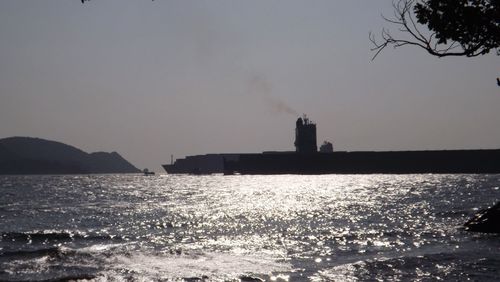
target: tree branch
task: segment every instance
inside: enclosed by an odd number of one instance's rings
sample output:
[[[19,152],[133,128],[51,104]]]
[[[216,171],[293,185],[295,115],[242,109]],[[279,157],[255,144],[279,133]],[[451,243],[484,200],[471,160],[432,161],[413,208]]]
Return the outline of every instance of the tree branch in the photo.
[[[387,46],[392,46],[395,48],[408,45],[416,46],[425,50],[432,55],[439,57],[455,56],[475,57],[486,53],[483,49],[486,42],[475,44],[471,46],[465,46],[456,41],[450,40],[450,43],[440,43],[436,36],[435,32],[426,37],[417,23],[413,15],[416,1],[414,0],[400,0],[393,2],[394,14],[394,18],[390,19],[382,15],[382,18],[387,22],[399,26],[399,31],[404,34],[407,34],[409,38],[399,37],[392,36],[386,28],[382,29],[380,37],[382,41],[377,41],[372,32],[369,33],[369,39],[374,46],[370,50],[376,52],[372,58],[373,61]],[[456,49],[461,47],[461,51]]]

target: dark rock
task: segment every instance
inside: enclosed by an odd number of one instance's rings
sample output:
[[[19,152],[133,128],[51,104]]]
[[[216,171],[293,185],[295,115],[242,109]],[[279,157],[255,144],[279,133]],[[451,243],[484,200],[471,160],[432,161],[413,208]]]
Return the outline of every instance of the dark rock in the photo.
[[[206,281],[208,280],[208,276],[203,275],[202,277],[191,277],[183,278],[184,281],[189,282],[201,282]]]
[[[256,277],[248,276],[241,276],[240,279],[241,282],[263,282],[264,280],[260,278]]]
[[[493,233],[500,233],[500,202],[497,202],[495,205],[487,209],[483,210],[479,212],[472,218],[464,224],[465,230],[474,232]]]

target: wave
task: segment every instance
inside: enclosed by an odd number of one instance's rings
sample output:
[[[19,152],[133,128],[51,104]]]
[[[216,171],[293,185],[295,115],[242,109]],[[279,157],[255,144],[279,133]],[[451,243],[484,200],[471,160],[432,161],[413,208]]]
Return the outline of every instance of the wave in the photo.
[[[97,275],[87,274],[78,274],[74,275],[67,275],[57,276],[52,278],[46,279],[38,279],[20,280],[16,279],[10,280],[6,279],[6,280],[2,279],[2,281],[11,282],[9,281],[16,282],[22,281],[37,282],[57,282],[78,281],[82,281],[93,280],[99,277],[95,276]]]
[[[268,281],[270,273],[291,271],[292,267],[289,263],[274,257],[263,254],[257,255],[250,255],[230,253],[209,253],[196,251],[176,254],[172,254],[161,252],[132,252],[121,244],[114,244],[110,245],[98,245],[75,249],[62,246],[32,250],[13,251],[0,254],[0,270],[4,260],[7,272],[0,272],[0,281],[53,281],[86,280],[109,281],[129,281],[144,280],[163,281],[234,281],[255,282]],[[24,274],[19,276],[18,270],[22,270]]]
[[[7,232],[1,233],[0,237],[0,241],[5,241],[30,242],[65,241],[70,241],[79,239],[92,240],[120,240],[124,239],[120,236],[117,236],[105,234],[93,234],[74,232],[62,232],[52,231],[48,232],[44,231],[39,231],[35,232]]]
[[[316,274],[312,276],[312,281],[368,281],[379,280],[383,281],[392,280],[412,281],[413,280],[435,280],[458,281],[466,280],[481,281],[498,281],[498,276],[500,272],[497,266],[500,261],[496,258],[496,254],[477,254],[463,253],[463,257],[451,252],[420,253],[420,254],[410,252],[404,256],[386,257],[381,257],[361,260],[338,265],[321,270]]]
[[[29,250],[22,250],[10,251],[0,252],[0,258],[4,258],[13,259],[20,257],[25,258],[34,258],[46,256],[53,256],[51,257],[57,256],[61,254],[61,249],[57,247],[50,247],[48,248],[37,249]]]

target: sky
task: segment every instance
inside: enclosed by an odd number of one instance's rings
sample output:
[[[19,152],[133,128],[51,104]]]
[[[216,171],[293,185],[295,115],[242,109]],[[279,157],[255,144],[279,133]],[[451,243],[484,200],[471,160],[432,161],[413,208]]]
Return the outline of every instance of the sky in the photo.
[[[387,27],[396,32],[380,15],[392,15],[392,0],[367,1],[363,0],[226,0],[200,1],[170,0],[93,0],[84,4],[77,0],[58,0],[30,1],[0,0],[0,137],[29,136],[64,142],[86,151],[116,151],[139,168],[161,169],[160,164],[169,163],[171,154],[175,159],[194,154],[276,151],[293,150],[294,130],[296,118],[304,113],[317,124],[318,144],[328,139],[338,151],[377,150],[476,149],[500,148],[500,88],[496,84],[496,77],[500,75],[500,56],[492,54],[474,58],[437,58],[413,47],[384,50],[374,61],[368,34]]]

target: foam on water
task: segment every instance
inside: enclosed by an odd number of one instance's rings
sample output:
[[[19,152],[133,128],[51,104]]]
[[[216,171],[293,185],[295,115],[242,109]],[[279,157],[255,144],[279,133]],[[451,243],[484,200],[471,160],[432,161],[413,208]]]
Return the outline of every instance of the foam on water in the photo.
[[[105,270],[102,274],[108,277],[119,276],[127,279],[141,277],[156,280],[169,280],[210,277],[213,281],[233,280],[242,277],[254,275],[266,276],[271,277],[273,273],[288,272],[292,269],[291,265],[285,262],[280,262],[273,258],[261,255],[257,256],[235,254],[229,253],[195,253],[175,255],[169,255],[138,253],[132,253],[128,255],[117,255],[108,259],[109,268]],[[120,274],[124,272],[128,273],[126,275]]]

